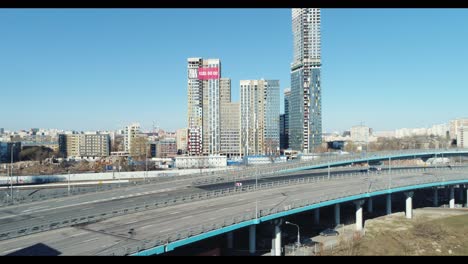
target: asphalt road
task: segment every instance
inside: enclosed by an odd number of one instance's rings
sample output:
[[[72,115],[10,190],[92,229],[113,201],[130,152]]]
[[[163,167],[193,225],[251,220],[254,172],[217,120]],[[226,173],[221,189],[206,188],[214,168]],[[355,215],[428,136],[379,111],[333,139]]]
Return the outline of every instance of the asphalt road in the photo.
[[[5,255],[21,250],[38,250],[45,247],[51,252],[59,252],[63,255],[92,255],[110,252],[104,250],[122,250],[125,245],[145,240],[152,241],[160,237],[164,237],[175,232],[202,224],[223,222],[226,218],[254,213],[256,200],[260,210],[268,208],[281,208],[304,199],[314,200],[326,194],[345,192],[356,192],[387,186],[390,178],[385,175],[379,175],[375,177],[365,174],[356,177],[289,186],[200,201],[166,207],[112,218],[82,227],[72,227],[20,237],[0,242],[0,254]],[[25,221],[37,220],[32,218],[51,217],[55,214],[62,216],[76,214],[86,211],[97,210],[97,208],[111,207],[123,203],[130,204],[138,199],[142,202],[150,197],[143,196],[108,202],[98,202],[91,205],[80,205],[53,210],[29,212],[25,215],[1,219],[0,226],[2,231],[6,225],[17,226],[23,226]],[[434,175],[419,173],[392,176],[392,184],[403,183],[423,177],[433,179],[450,175],[465,176],[465,173],[453,171],[446,171],[445,174],[438,173]],[[16,224],[11,224],[12,220]]]

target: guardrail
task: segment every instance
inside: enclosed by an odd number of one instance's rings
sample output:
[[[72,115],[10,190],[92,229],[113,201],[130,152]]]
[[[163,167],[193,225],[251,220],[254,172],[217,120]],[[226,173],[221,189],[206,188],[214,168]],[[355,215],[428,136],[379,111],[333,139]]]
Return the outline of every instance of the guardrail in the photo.
[[[345,179],[364,175],[361,173],[353,173],[351,174],[346,174],[308,178],[302,178],[285,180],[258,184],[257,189],[254,184],[240,187],[236,187],[218,190],[203,192],[177,197],[145,203],[130,207],[112,209],[101,213],[84,216],[78,215],[65,218],[48,219],[47,221],[29,226],[5,231],[0,231],[0,240],[4,240],[35,233],[53,230],[59,228],[67,227],[82,224],[87,224],[118,216],[150,210],[184,203],[197,201],[232,195],[241,193],[257,191],[279,187],[301,184],[308,184],[326,181]],[[387,175],[390,177],[392,175],[412,174],[420,172],[461,171],[465,171],[462,169],[439,168],[437,169],[413,169],[401,170],[397,172],[379,173],[370,173],[364,176],[368,179],[374,179],[382,181],[383,185],[375,181],[372,185],[372,191],[394,187],[398,181],[394,181],[390,187],[386,182],[386,178],[380,176]],[[278,208],[259,208],[260,216],[263,216],[278,212]],[[294,209],[298,206],[304,206],[305,203],[295,202],[290,206],[285,206],[284,208]],[[351,191],[342,194],[340,197],[344,197],[356,194]],[[321,195],[327,199],[334,199],[334,194],[326,195]],[[234,216],[232,219],[243,219],[239,222],[245,221],[244,217]],[[188,234],[196,235],[198,228],[187,233]],[[206,226],[202,225],[201,230],[209,231]],[[432,182],[440,181],[440,178],[434,178]],[[209,227],[219,226],[215,223]],[[359,190],[361,193],[363,189],[361,185]],[[427,182],[426,178],[419,181]],[[445,180],[450,179],[450,177],[445,177]],[[224,224],[230,221],[225,220]],[[182,237],[180,234],[175,237]],[[410,186],[414,181],[410,181]],[[321,202],[316,200],[312,200],[315,202]],[[409,181],[405,180],[406,184]],[[369,193],[370,187],[367,191]]]

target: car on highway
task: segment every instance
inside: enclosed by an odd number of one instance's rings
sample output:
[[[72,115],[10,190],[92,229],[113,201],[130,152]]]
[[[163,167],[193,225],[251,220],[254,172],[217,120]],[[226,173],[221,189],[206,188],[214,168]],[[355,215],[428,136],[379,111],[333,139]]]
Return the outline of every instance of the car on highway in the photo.
[[[322,236],[338,236],[339,234],[339,232],[333,229],[329,228],[326,229],[319,233]]]
[[[368,171],[371,172],[380,172],[381,171],[381,167],[376,167],[373,166],[369,167]]]

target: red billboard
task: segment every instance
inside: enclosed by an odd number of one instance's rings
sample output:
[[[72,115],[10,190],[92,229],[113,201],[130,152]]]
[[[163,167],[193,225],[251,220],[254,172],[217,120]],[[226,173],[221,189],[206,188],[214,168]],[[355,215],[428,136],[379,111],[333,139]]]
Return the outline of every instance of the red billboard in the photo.
[[[199,68],[198,71],[198,79],[200,80],[219,79],[219,68],[213,67],[208,67],[204,68]]]

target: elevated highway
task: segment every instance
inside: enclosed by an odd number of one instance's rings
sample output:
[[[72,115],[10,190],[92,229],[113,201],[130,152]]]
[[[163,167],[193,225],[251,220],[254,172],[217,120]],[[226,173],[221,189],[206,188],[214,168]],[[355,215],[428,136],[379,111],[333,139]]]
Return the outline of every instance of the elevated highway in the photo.
[[[391,196],[395,192],[409,192],[416,189],[446,186],[462,186],[468,183],[468,170],[464,168],[440,168],[436,169],[405,170],[386,172],[379,174],[348,174],[297,179],[279,182],[260,183],[257,187],[250,185],[250,192],[236,192],[232,190],[213,192],[214,198],[181,203],[159,208],[150,203],[140,204],[139,207],[147,209],[128,214],[119,214],[115,217],[99,219],[71,227],[67,227],[0,241],[0,254],[7,255],[24,250],[45,247],[58,254],[71,255],[148,255],[164,253],[184,245],[245,227],[255,231],[255,226],[263,222],[270,221],[301,212],[351,201],[362,201],[374,196],[384,195]],[[58,212],[64,216],[76,212],[77,208],[70,207],[66,210]],[[47,220],[48,216],[39,213],[31,218]],[[99,210],[104,213],[109,205],[99,203]],[[7,232],[5,225],[0,225],[0,233]],[[19,219],[15,218],[19,225],[24,225]]]

